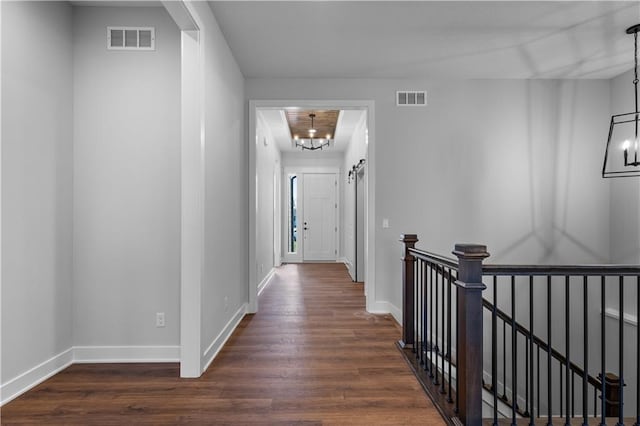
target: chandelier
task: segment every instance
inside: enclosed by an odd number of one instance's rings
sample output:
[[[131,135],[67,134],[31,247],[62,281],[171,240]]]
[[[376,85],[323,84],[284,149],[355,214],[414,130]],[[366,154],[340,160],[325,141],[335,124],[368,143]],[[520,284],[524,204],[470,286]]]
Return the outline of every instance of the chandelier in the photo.
[[[640,23],[627,29],[625,33],[634,35],[634,46],[635,52],[634,61],[634,73],[635,111],[611,116],[611,120],[602,173],[603,178],[640,176],[639,140],[638,133],[640,112],[638,106],[638,33],[640,30]]]
[[[324,148],[329,146],[332,141],[330,134],[327,134],[325,138],[316,138],[317,131],[314,126],[314,120],[316,116],[314,113],[310,113],[309,116],[311,120],[311,124],[308,130],[308,138],[300,138],[299,135],[294,135],[293,140],[295,147],[300,148],[303,150],[307,150],[314,151],[319,149],[321,150]]]

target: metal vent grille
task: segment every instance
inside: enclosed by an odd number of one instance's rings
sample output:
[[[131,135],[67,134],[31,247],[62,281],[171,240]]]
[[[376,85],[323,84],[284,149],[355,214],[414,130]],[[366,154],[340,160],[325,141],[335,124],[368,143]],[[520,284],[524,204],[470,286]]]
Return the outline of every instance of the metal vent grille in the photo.
[[[111,27],[107,27],[107,48],[110,50],[155,50],[155,28],[151,27]]]
[[[427,106],[427,100],[426,91],[396,91],[396,106]]]

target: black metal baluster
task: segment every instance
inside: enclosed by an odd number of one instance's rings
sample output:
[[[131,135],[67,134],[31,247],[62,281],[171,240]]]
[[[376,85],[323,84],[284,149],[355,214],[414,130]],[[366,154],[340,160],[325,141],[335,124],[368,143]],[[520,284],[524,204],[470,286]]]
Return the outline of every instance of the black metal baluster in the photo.
[[[619,390],[619,413],[618,426],[624,426],[624,387],[625,383],[624,378],[624,352],[623,348],[624,338],[624,276],[619,276],[619,302],[620,306],[619,326],[619,349],[618,347],[619,355],[619,381],[620,385]]]
[[[506,380],[506,321],[502,319],[503,327],[503,381],[503,393],[502,397],[501,397],[503,401],[508,402],[508,398],[506,392],[506,387],[507,383]]]
[[[588,426],[588,361],[589,357],[588,355],[589,351],[588,338],[589,333],[588,320],[588,280],[587,276],[584,276],[583,288],[584,294],[584,356],[583,360],[584,364],[583,369],[583,426]]]
[[[456,348],[460,347],[459,339],[459,335],[457,327],[458,327],[458,323],[456,320]],[[458,318],[458,309],[457,294],[456,296],[455,311],[454,318]],[[458,413],[459,411],[459,402],[460,398],[456,396],[455,401],[456,405],[455,412]],[[459,384],[458,382],[459,374],[456,374],[456,389],[459,389]],[[456,279],[457,281],[457,270],[456,272],[456,276],[454,279],[454,283]]]
[[[512,319],[511,317],[512,337],[512,426],[516,426],[517,422],[516,418],[517,410],[517,333],[516,324],[515,281],[515,276],[511,276],[511,311]]]
[[[551,351],[552,343],[552,307],[551,284],[551,276],[547,276],[547,329],[548,345],[547,349],[548,355],[547,385],[547,393],[548,413],[547,426],[553,426],[552,419],[552,355]]]
[[[440,276],[439,265],[435,272],[436,279],[435,292],[436,297],[435,302],[435,364],[434,381],[434,385],[439,386],[438,369],[438,360],[439,348],[438,344],[439,322],[438,324],[439,306],[440,303],[439,298],[439,280],[440,282],[439,274]],[[432,352],[432,357],[434,356]]]
[[[498,426],[498,413],[497,402],[498,398],[497,396],[498,392],[497,385],[497,302],[497,276],[493,275],[493,296],[492,319],[492,385],[493,401],[493,426]]]
[[[540,407],[541,402],[540,397],[540,346],[536,344],[537,350],[537,366],[536,370],[537,380],[537,414],[539,418],[541,411],[540,412],[541,405]]]
[[[430,368],[429,377],[433,379],[434,377],[433,351],[434,350],[433,343],[433,327],[434,319],[433,321],[434,303],[433,297],[434,293],[434,269],[432,265],[430,268],[430,299],[429,306],[430,304],[429,315],[429,360]]]
[[[563,386],[564,381],[563,371],[564,365],[560,361],[559,366],[559,376],[560,386],[559,390],[560,402],[560,418],[562,419],[564,416],[564,412],[563,407],[564,409]]]
[[[415,303],[417,313],[415,317],[416,322],[415,331],[417,337],[414,341],[414,345],[417,349],[417,353],[416,356],[418,361],[418,365],[424,365],[423,352],[424,338],[421,328],[420,330],[421,323],[420,319],[423,314],[422,299],[422,284],[423,286],[422,277],[422,266],[423,260],[418,259],[414,262],[415,268],[414,276],[417,283],[416,288],[414,305]]]
[[[422,294],[420,298],[420,303],[422,306],[422,310],[420,313],[420,320],[421,324],[420,328],[422,331],[422,343],[420,346],[420,352],[422,355],[422,366],[423,370],[427,370],[429,366],[427,362],[427,310],[426,312],[427,288],[428,283],[427,280],[427,263],[422,261],[420,271],[422,275]]]
[[[444,366],[446,349],[445,330],[446,328],[445,321],[446,297],[445,292],[445,269],[443,265],[442,268],[441,290],[442,298],[441,323],[441,341],[442,345],[441,352],[441,383],[440,394],[446,394],[445,383],[446,385],[445,376],[445,364]]]
[[[419,315],[418,308],[420,302],[418,299],[418,287],[420,286],[418,276],[418,263],[421,260],[417,259],[413,264],[413,311],[415,315]],[[413,327],[413,348],[412,350],[416,357],[416,359],[420,360],[420,349],[419,332],[418,327]],[[420,362],[418,361],[418,365]]]
[[[565,320],[566,354],[566,418],[565,425],[570,426],[570,407],[572,394],[570,394],[569,383],[571,379],[570,358],[570,305],[569,301],[570,297],[570,277],[565,275]]]
[[[452,285],[451,278],[451,268],[449,268],[447,278],[447,344],[448,370],[448,393],[447,402],[451,403],[453,401],[452,396],[452,349],[451,334],[452,314],[451,309],[452,305],[451,294],[451,289]]]
[[[606,368],[605,360],[606,356],[606,332],[605,313],[606,307],[605,300],[605,276],[601,276],[601,378],[601,419],[600,426],[606,426],[605,418],[606,412],[605,374]]]
[[[572,370],[571,375],[571,418],[575,418],[575,374]]]
[[[533,360],[534,316],[534,304],[533,281],[533,276],[529,276],[529,295],[530,303],[529,310],[530,316],[529,321],[530,325],[529,336],[529,351],[527,355],[527,368],[529,373],[527,383],[527,398],[530,421],[530,426],[534,426],[534,402],[533,404],[534,386]],[[529,395],[531,398],[529,401]]]

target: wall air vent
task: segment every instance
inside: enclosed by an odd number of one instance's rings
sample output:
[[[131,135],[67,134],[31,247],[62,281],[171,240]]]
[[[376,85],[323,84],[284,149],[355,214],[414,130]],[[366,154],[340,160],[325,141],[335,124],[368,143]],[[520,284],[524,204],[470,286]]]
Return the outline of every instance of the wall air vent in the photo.
[[[107,48],[110,50],[155,50],[155,27],[107,27]]]
[[[396,91],[396,106],[426,106],[427,104],[426,91]]]

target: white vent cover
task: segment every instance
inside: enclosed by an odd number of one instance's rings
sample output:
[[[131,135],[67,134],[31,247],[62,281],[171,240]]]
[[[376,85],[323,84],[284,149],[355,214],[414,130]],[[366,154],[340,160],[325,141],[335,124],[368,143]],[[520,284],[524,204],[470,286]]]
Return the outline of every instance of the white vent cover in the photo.
[[[155,27],[107,27],[107,48],[110,50],[155,50]]]
[[[396,106],[426,106],[427,102],[426,91],[396,91]]]

